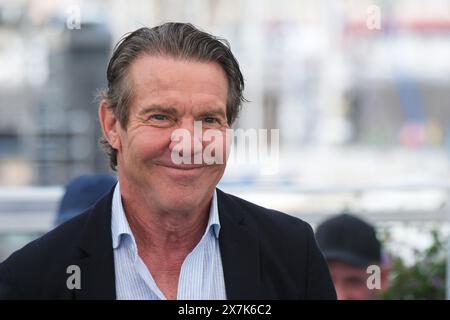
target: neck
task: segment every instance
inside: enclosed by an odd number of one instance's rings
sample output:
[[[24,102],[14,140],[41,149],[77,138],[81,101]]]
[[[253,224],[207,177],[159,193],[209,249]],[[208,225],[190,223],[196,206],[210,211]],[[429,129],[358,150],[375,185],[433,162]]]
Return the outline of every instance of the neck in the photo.
[[[133,188],[129,188],[121,185],[122,202],[126,215],[127,219],[136,241],[140,253],[149,253],[165,255],[176,255],[185,256],[193,249],[200,240],[205,231],[209,217],[209,211],[211,200],[195,210],[187,212],[173,212],[161,210],[156,210],[153,202],[140,191]]]

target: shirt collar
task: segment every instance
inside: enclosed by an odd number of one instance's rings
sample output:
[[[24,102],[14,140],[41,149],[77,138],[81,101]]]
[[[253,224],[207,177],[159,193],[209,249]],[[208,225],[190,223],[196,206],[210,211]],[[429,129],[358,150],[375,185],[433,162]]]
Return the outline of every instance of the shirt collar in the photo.
[[[111,223],[112,233],[112,238],[113,250],[119,247],[123,235],[128,235],[132,239],[132,243],[135,244],[135,240],[128,222],[123,208],[120,190],[120,185],[118,181],[115,188],[112,200],[112,219]]]
[[[221,227],[219,217],[218,207],[217,196],[217,192],[215,188],[213,195],[210,208],[209,218],[207,226],[205,233],[209,232],[210,229],[213,229],[214,235],[218,240],[219,236],[220,230]]]
[[[122,235],[126,235],[130,237],[133,245],[136,248],[135,240],[130,227],[127,220],[122,203],[120,188],[120,183],[118,182],[115,188],[112,200],[112,218],[111,223],[112,237],[112,241],[113,249],[117,248],[121,245],[122,239],[125,237]],[[218,209],[217,196],[217,192],[218,191],[214,190],[213,197],[211,203],[208,222],[207,227],[203,236],[202,239],[206,236],[207,233],[212,232],[216,239],[220,238],[219,237],[220,229],[220,223]]]

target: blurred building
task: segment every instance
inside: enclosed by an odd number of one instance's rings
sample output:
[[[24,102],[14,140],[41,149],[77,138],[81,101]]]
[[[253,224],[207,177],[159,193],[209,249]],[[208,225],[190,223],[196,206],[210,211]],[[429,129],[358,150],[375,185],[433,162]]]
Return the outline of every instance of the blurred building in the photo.
[[[51,228],[63,185],[76,175],[107,170],[107,160],[97,143],[100,136],[95,98],[97,91],[105,86],[105,73],[112,47],[123,34],[143,26],[152,26],[169,21],[191,22],[202,29],[228,39],[245,76],[247,102],[235,126],[246,129],[280,129],[280,171],[274,174],[266,174],[262,165],[228,166],[220,188],[261,205],[280,210],[314,223],[327,215],[350,209],[381,222],[418,222],[419,230],[425,221],[434,221],[442,226],[448,218],[449,203],[450,147],[450,2],[446,0],[132,0],[0,0],[0,260],[19,247]],[[368,25],[379,17],[379,28]]]
[[[68,30],[64,16],[49,14],[45,25],[35,25],[25,3],[4,2],[2,9],[6,8],[18,14],[2,15],[0,27],[0,53],[5,57],[2,72],[3,80],[0,86],[0,160],[1,168],[9,168],[0,170],[0,184],[18,184],[59,185],[64,184],[73,177],[81,174],[108,170],[105,156],[98,146],[100,131],[97,121],[97,102],[95,98],[98,91],[106,86],[105,72],[111,49],[111,35],[108,27],[101,20],[81,22],[77,28]]]
[[[106,170],[107,166],[105,157],[98,144],[101,134],[97,119],[98,102],[96,98],[97,91],[106,86],[105,72],[109,55],[111,43],[111,37],[108,29],[104,24],[82,24],[80,30],[68,30],[60,34],[57,45],[50,50],[48,58],[49,62],[49,77],[45,86],[38,96],[37,102],[33,107],[33,130],[27,141],[27,153],[34,165],[37,176],[35,182],[42,185],[55,184],[63,184],[72,177],[86,173]]]
[[[106,158],[98,146],[99,129],[94,99],[96,91],[105,86],[105,71],[112,44],[117,42],[123,34],[142,26],[151,26],[168,21],[190,21],[205,30],[228,39],[239,61],[246,79],[245,95],[250,102],[244,107],[235,127],[265,129],[280,128],[282,171],[273,179],[289,179],[296,183],[322,181],[325,185],[353,182],[372,169],[372,159],[377,159],[377,173],[366,174],[367,182],[397,173],[399,181],[414,172],[420,172],[419,180],[430,180],[448,176],[450,166],[445,152],[450,151],[449,63],[450,5],[445,0],[419,1],[414,0],[384,1],[355,0],[351,1],[229,0],[138,0],[130,1],[110,0],[80,1],[64,0],[0,0],[0,184],[60,185],[79,174],[107,170]],[[262,171],[256,165],[246,168],[230,166],[224,179],[258,179]],[[401,155],[394,171],[385,160],[387,151]],[[436,177],[436,172],[416,169],[424,160],[445,173]],[[369,28],[368,21],[379,10],[379,28]],[[77,13],[80,19],[80,28],[68,28]],[[341,165],[345,163],[357,163],[358,167]]]

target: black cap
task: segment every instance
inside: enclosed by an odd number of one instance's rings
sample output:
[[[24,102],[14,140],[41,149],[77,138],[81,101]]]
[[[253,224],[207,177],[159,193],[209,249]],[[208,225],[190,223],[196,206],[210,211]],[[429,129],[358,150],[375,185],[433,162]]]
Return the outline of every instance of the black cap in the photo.
[[[377,238],[374,227],[366,222],[350,214],[340,214],[323,222],[317,227],[316,234],[317,241],[324,255],[327,260],[336,260],[348,263],[357,266],[367,266],[373,264],[379,264],[381,261],[381,244]]]

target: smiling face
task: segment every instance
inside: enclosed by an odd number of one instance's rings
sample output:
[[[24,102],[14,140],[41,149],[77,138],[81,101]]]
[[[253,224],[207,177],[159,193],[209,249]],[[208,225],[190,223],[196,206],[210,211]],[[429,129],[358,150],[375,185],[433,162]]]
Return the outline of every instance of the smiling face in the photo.
[[[220,65],[215,63],[184,60],[167,57],[144,55],[139,57],[131,64],[127,78],[132,88],[133,98],[129,107],[129,117],[127,128],[122,128],[113,113],[102,103],[99,114],[106,139],[118,153],[118,174],[122,189],[129,190],[130,195],[137,194],[143,195],[157,211],[192,211],[205,206],[210,201],[216,185],[222,176],[225,168],[225,163],[208,165],[202,163],[193,165],[177,164],[173,160],[172,153],[187,156],[180,150],[181,142],[173,137],[174,130],[183,129],[192,136],[192,158],[202,152],[209,142],[203,141],[202,137],[194,138],[194,121],[201,121],[203,134],[209,128],[221,132],[225,141],[225,133],[228,126],[226,114],[228,84],[226,76]]]

